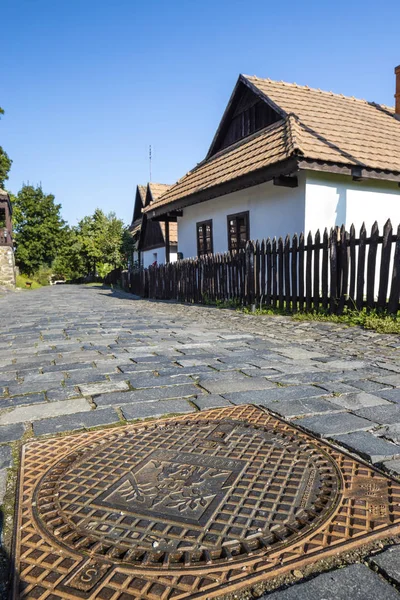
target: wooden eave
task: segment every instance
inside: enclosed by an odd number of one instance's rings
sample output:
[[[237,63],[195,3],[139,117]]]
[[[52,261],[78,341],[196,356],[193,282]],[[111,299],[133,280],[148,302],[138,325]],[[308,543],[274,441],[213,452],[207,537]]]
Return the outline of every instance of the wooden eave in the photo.
[[[216,186],[211,187],[189,195],[145,213],[149,219],[162,221],[167,220],[176,220],[167,216],[170,215],[183,216],[182,209],[186,207],[220,197],[227,194],[270,181],[277,177],[293,175],[301,170],[309,170],[355,177],[355,167],[343,164],[311,160],[296,156],[245,175]],[[364,168],[357,167],[357,176],[364,180],[373,180],[393,182],[400,184],[400,173],[380,171]]]
[[[309,170],[355,177],[359,178],[361,180],[375,180],[392,182],[400,184],[400,172],[396,172],[379,170],[375,170],[362,165],[352,165],[337,163],[333,163],[304,158],[299,161],[299,169],[304,170]]]
[[[189,206],[223,196],[233,192],[260,184],[271,180],[275,177],[282,175],[290,175],[295,173],[299,170],[297,157],[294,157],[255,171],[220,184],[200,191],[184,197],[149,211],[145,213],[150,219],[155,220],[159,217],[182,209]]]

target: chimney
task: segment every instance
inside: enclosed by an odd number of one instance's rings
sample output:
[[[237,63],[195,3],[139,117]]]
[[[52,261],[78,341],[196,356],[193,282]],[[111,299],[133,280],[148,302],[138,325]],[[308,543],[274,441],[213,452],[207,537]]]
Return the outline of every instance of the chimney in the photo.
[[[395,104],[395,112],[396,116],[400,118],[400,65],[395,68],[396,82]]]

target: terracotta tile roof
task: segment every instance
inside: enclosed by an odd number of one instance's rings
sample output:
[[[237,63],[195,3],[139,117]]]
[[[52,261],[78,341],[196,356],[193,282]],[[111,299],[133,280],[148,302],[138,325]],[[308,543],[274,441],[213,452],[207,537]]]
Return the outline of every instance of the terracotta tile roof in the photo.
[[[142,201],[143,207],[145,202],[146,196],[147,186],[145,185],[138,185],[137,188],[139,192]]]
[[[302,86],[252,77],[245,77],[248,81],[287,114],[293,113],[298,119],[301,126],[301,142],[304,155],[309,158],[338,163],[364,166],[371,169],[400,172],[400,121],[394,117],[394,109],[374,103]]]
[[[226,148],[200,164],[169,189],[158,201],[151,204],[151,208],[157,207],[205,189],[210,188],[273,163],[290,157],[294,149],[294,145],[290,130],[291,117],[273,125]]]
[[[155,183],[149,183],[148,186],[150,189],[153,203],[154,202],[160,198],[160,196],[164,194],[171,186],[167,184]]]
[[[400,121],[394,117],[394,108],[297,85],[242,75],[241,80],[265,98],[282,116],[282,120],[228,147],[200,163],[151,204],[153,209],[170,203],[294,156],[299,156],[308,159],[348,166],[357,166],[400,174]]]

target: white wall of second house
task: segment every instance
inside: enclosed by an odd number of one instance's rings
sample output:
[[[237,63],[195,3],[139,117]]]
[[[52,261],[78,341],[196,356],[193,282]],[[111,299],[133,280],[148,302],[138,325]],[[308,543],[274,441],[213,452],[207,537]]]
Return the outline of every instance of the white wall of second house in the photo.
[[[158,264],[164,264],[166,256],[165,251],[165,247],[164,246],[156,248],[150,250],[142,251],[142,263],[144,268],[147,268],[153,264],[156,259]],[[177,252],[170,252],[170,262],[175,262],[177,259]]]
[[[388,182],[368,181],[356,182],[350,177],[335,175],[307,172],[305,190],[305,233],[310,231],[314,234],[320,228],[321,234],[325,227],[329,228],[345,224],[347,231],[354,224],[357,236],[364,221],[369,235],[373,222],[377,221],[381,232],[386,221],[389,217],[395,230],[400,222],[400,189],[396,183]]]
[[[202,221],[212,219],[213,231],[213,244],[215,253],[222,253],[228,250],[227,216],[238,212],[249,211],[250,238],[254,240],[289,234],[299,233],[304,229],[305,215],[305,174],[300,172],[298,188],[279,187],[269,182],[209,200],[183,209],[183,216],[178,219],[178,249],[183,255],[183,259],[197,256],[196,223]]]

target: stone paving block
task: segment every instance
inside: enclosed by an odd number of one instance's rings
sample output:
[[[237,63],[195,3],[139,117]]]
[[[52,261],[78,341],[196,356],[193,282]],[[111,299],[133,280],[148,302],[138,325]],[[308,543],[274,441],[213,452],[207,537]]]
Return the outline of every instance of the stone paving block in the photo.
[[[279,348],[278,353],[288,358],[295,360],[309,360],[315,358],[324,357],[325,354],[317,351],[313,351],[305,348],[299,347],[287,347],[285,348]]]
[[[129,385],[124,381],[114,381],[116,382],[108,381],[93,384],[81,385],[78,386],[81,392],[85,396],[92,396],[104,393],[122,391],[129,390]]]
[[[16,406],[29,404],[42,403],[46,401],[45,394],[41,392],[42,393],[37,393],[20,396],[14,396],[10,398],[4,398],[0,399],[0,410],[7,408],[11,408]]]
[[[35,435],[40,436],[40,435],[53,434],[60,432],[77,430],[84,428],[88,428],[116,423],[120,421],[118,416],[114,409],[109,408],[98,410],[92,410],[88,412],[77,413],[55,418],[44,419],[33,424],[33,430]]]
[[[376,382],[384,384],[391,385],[395,387],[400,387],[400,374],[389,374],[391,375],[376,376],[370,377]]]
[[[127,391],[120,393],[110,393],[97,395],[93,397],[94,403],[98,406],[111,406],[109,405],[119,406],[123,404],[153,402],[159,400],[178,398],[186,398],[194,396],[201,395],[202,391],[194,385],[180,385],[176,386],[170,386],[162,388],[151,388],[133,391]]]
[[[50,417],[63,415],[90,410],[90,406],[86,399],[82,398],[72,400],[68,400],[56,402],[48,402],[41,404],[37,404],[31,405],[27,408],[26,406],[21,406],[0,415],[0,425],[16,423],[29,422]]]
[[[132,373],[153,373],[155,369],[154,363],[130,363],[121,364],[117,363],[118,367],[122,373],[126,373],[131,376]]]
[[[331,415],[330,414],[299,419],[299,420],[295,423],[319,436],[324,437],[330,437],[335,435],[346,434],[362,430],[367,430],[373,428],[375,424],[367,420],[349,413],[340,413]]]
[[[315,386],[298,386],[278,387],[264,390],[255,390],[240,392],[228,392],[230,393],[221,392],[221,395],[235,404],[246,404],[251,403],[264,405],[268,406],[271,402],[287,400],[297,400],[315,397],[321,397],[330,395],[327,392]]]
[[[312,415],[316,415],[328,413],[338,413],[344,411],[341,408],[332,404],[328,400],[317,398],[302,399],[294,399],[268,402],[262,403],[265,407],[278,414],[287,418]]]
[[[170,414],[190,413],[196,410],[187,400],[181,399],[182,400],[175,399],[177,400],[165,400],[140,404],[128,405],[123,405],[121,409],[124,416],[127,420],[140,419],[151,417],[155,418]]]
[[[17,424],[4,425],[0,426],[0,444],[5,443],[17,440],[23,436],[25,432],[25,426],[21,423],[15,423]]]
[[[395,403],[400,404],[400,388],[396,388],[394,389],[390,389],[377,391],[376,394],[385,399]]]
[[[342,445],[356,452],[373,463],[381,463],[382,461],[391,459],[400,456],[400,446],[375,436],[371,433],[363,431],[358,431],[345,435],[334,435],[330,437]]]
[[[359,370],[364,368],[368,368],[369,364],[364,361],[354,360],[347,359],[349,360],[336,360],[330,361],[324,364],[324,369],[331,370]]]
[[[332,396],[329,400],[333,403],[343,408],[354,410],[373,406],[382,405],[390,406],[389,402],[377,396],[363,392],[358,393],[346,394],[338,396]]]
[[[7,445],[3,445],[1,446],[0,447],[0,469],[2,469],[9,468],[12,464],[12,456],[11,447]]]
[[[220,395],[211,395],[205,394],[193,399],[192,401],[200,410],[204,410],[214,408],[231,405],[231,403]]]
[[[49,365],[42,368],[44,373],[56,372],[58,371],[69,372],[77,370],[88,369],[94,369],[92,362],[70,362],[72,363],[54,364]]]
[[[356,394],[361,393],[359,389],[341,381],[330,381],[332,382],[317,383],[318,387],[336,395],[351,394]]]
[[[27,375],[24,376],[24,384],[33,383],[40,383],[44,384],[44,388],[47,387],[51,387],[51,384],[55,383],[59,383],[65,379],[65,375],[61,372],[51,372],[47,373],[42,373],[44,374],[39,373]]]
[[[77,371],[72,371],[68,373],[68,376],[65,381],[67,385],[75,385],[95,383],[103,382],[107,380],[105,374],[94,368],[92,369],[84,369]],[[113,372],[117,372],[116,366]]]
[[[211,365],[212,366],[218,365],[217,360],[214,356],[213,357],[203,358],[178,358],[177,361],[182,367],[188,367],[207,366]]]
[[[278,374],[271,378],[271,380],[285,384],[304,384],[313,383],[323,385],[327,382],[340,381],[343,377],[343,373],[338,373],[327,371],[319,371],[315,370],[310,372],[302,372],[291,374],[282,373],[281,375]]]
[[[219,379],[205,379],[201,377],[198,384],[212,394],[221,394],[225,395],[227,393],[254,390],[260,390],[276,388],[276,384],[262,377],[250,377],[244,376],[240,378],[225,378],[221,380]]]
[[[48,388],[61,387],[61,383],[56,384],[48,382],[42,382],[38,381],[40,382],[23,383],[8,387],[8,392],[9,396],[18,396],[26,394],[30,394],[40,392],[45,392]]]
[[[390,403],[388,404],[364,408],[354,411],[356,415],[370,420],[379,424],[392,424],[400,421],[400,404],[392,404]]]
[[[400,594],[387,582],[382,577],[375,573],[363,564],[356,564],[347,567],[319,575],[311,580],[294,585],[284,590],[279,590],[270,594],[262,596],[262,600],[400,600]]]
[[[46,395],[47,399],[51,402],[70,399],[77,398],[82,396],[78,388],[74,386],[65,385],[61,387],[53,389],[46,390]]]
[[[369,563],[378,568],[379,572],[381,573],[391,581],[397,583],[395,584],[400,585],[400,545],[391,547],[382,553],[374,556],[369,559]]]
[[[190,383],[192,381],[188,375],[176,375],[167,377],[163,377],[153,374],[151,375],[131,375],[129,379],[130,379],[131,384],[134,389],[141,389],[159,387],[171,386]]]
[[[387,384],[380,383],[366,379],[361,380],[350,380],[349,384],[354,387],[362,390],[366,392],[376,392],[385,389],[389,388]]]

